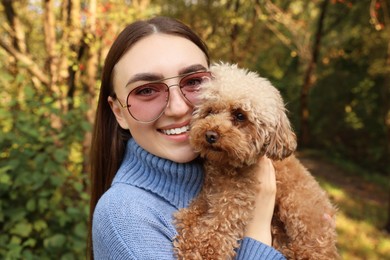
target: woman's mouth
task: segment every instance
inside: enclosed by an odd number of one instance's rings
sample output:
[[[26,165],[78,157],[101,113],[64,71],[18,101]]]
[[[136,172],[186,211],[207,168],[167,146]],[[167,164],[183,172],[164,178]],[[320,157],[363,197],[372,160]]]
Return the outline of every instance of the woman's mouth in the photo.
[[[166,135],[177,135],[182,134],[188,132],[190,128],[188,124],[187,126],[179,127],[181,128],[165,129],[161,129],[160,131]]]

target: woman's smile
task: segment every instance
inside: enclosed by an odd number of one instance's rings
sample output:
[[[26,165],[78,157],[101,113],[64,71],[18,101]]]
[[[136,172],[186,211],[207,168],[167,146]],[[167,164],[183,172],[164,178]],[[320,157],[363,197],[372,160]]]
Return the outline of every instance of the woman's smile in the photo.
[[[161,129],[160,131],[165,134],[168,135],[177,135],[181,134],[186,133],[188,132],[190,128],[189,125],[187,125],[179,128],[165,129]]]

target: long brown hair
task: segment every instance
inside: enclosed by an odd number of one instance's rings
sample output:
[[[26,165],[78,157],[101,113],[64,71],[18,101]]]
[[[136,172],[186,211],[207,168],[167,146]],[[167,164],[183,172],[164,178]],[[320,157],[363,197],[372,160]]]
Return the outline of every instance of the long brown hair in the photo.
[[[120,59],[136,42],[149,35],[156,33],[175,35],[188,39],[198,46],[204,53],[209,64],[209,56],[207,47],[197,34],[192,31],[188,26],[174,19],[166,17],[156,17],[149,20],[135,22],[127,26],[118,36],[111,47],[106,58],[102,74],[100,91],[92,140],[90,160],[91,166],[91,188],[90,209],[89,226],[88,249],[89,258],[93,260],[92,245],[92,218],[95,207],[98,201],[104,192],[108,190],[117,171],[123,159],[126,141],[131,137],[130,132],[121,128],[117,122],[107,100],[109,96],[115,96],[112,80],[114,67]]]

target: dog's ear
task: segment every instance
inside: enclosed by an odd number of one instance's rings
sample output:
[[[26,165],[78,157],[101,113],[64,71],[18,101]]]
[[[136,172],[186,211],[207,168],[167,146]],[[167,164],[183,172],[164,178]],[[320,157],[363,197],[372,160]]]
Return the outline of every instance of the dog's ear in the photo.
[[[291,155],[295,150],[297,145],[296,136],[292,129],[289,121],[284,111],[280,113],[278,122],[274,130],[269,133],[269,138],[266,145],[267,145],[265,153],[270,158],[274,160],[281,160]]]

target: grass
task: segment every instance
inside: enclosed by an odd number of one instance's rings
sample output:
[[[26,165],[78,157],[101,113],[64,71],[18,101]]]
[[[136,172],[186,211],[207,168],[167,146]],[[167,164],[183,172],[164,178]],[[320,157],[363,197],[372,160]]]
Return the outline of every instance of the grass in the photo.
[[[381,197],[381,195],[386,195],[382,186],[376,183],[376,180],[371,182],[361,176],[356,176],[353,178],[361,178],[361,183],[372,186],[369,188],[370,194],[363,192],[354,192],[355,189],[331,182],[322,177],[318,179],[321,185],[329,194],[332,200],[339,209],[336,221],[336,225],[338,236],[338,247],[342,258],[347,260],[362,259],[377,260],[390,259],[390,236],[386,233],[382,229],[386,222],[387,215],[386,200],[387,197]],[[355,182],[348,184],[354,186]],[[371,194],[372,191],[377,194]],[[354,180],[359,183],[357,179]]]

